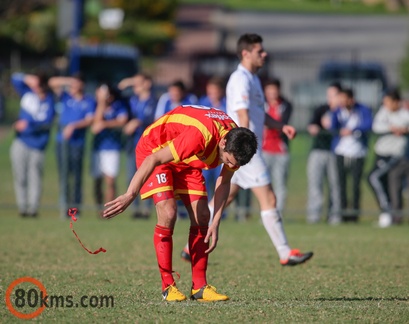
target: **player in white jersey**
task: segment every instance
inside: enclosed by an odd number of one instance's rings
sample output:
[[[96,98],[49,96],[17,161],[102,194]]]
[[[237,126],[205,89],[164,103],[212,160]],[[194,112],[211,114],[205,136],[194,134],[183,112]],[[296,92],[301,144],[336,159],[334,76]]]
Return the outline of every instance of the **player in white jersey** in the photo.
[[[265,100],[260,81],[256,73],[264,64],[267,54],[262,45],[262,38],[255,34],[244,34],[239,39],[237,45],[237,51],[240,61],[238,68],[232,74],[228,82],[226,91],[227,103],[227,112],[239,126],[248,128],[254,132],[258,139],[258,150],[249,163],[235,172],[231,181],[230,194],[226,204],[230,204],[237,194],[240,188],[252,190],[260,205],[262,222],[279,255],[280,263],[284,266],[294,266],[305,262],[313,256],[313,252],[302,253],[296,249],[291,249],[288,244],[280,213],[276,208],[276,198],[271,185],[270,175],[261,154],[261,148],[264,126],[281,130],[290,139],[294,138],[296,133],[295,128],[289,125],[285,125],[274,119],[265,112]],[[180,256],[190,262],[190,254],[186,246]],[[214,212],[212,200],[208,205],[212,216]]]
[[[313,256],[313,252],[302,253],[298,250],[289,248],[280,213],[276,208],[276,198],[272,188],[270,176],[261,154],[261,146],[264,126],[271,128],[280,129],[291,139],[295,137],[296,131],[292,126],[283,124],[270,117],[265,111],[265,99],[260,81],[256,73],[264,64],[267,54],[262,45],[262,38],[256,34],[244,34],[239,39],[237,45],[237,53],[240,59],[240,63],[236,71],[232,73],[228,82],[226,91],[227,101],[227,112],[239,126],[249,128],[257,135],[259,147],[257,152],[249,163],[238,170],[232,178],[228,203],[232,201],[240,188],[252,190],[260,205],[262,222],[274,245],[279,255],[280,263],[285,266],[302,264]]]

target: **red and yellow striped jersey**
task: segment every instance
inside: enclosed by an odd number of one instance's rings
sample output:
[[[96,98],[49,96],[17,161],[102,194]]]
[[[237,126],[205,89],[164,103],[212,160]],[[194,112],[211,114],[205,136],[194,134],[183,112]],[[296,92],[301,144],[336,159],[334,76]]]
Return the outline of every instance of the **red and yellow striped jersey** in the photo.
[[[218,144],[223,137],[233,128],[237,127],[233,120],[223,111],[213,108],[202,106],[188,105],[190,106],[180,106],[176,108],[164,115],[146,129],[137,145],[136,152],[153,153],[164,147],[169,146],[174,158],[173,163],[183,163],[195,168],[208,169],[217,167],[220,163],[219,148]]]

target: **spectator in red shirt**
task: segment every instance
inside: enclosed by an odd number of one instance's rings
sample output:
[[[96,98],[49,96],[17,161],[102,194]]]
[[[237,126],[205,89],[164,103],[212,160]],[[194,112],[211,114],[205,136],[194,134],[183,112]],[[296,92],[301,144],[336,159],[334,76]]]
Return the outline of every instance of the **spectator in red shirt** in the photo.
[[[271,176],[273,186],[276,193],[277,201],[277,209],[281,212],[283,211],[287,194],[286,182],[287,182],[290,159],[288,151],[288,137],[279,130],[265,128],[263,136],[263,143],[262,147],[264,159],[266,163]],[[264,87],[264,92],[266,100],[266,112],[273,118],[285,124],[288,124],[292,113],[292,105],[281,93],[281,83],[279,79],[274,79],[267,82]]]

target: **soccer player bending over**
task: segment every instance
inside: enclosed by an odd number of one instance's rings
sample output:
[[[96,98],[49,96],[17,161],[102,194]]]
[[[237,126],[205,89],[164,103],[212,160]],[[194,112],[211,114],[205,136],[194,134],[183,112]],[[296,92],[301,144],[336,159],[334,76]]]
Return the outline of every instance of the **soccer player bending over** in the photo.
[[[203,106],[179,106],[163,116],[146,129],[136,147],[137,170],[125,194],[105,204],[106,208],[102,217],[111,218],[123,212],[140,193],[142,199],[152,198],[156,207],[158,221],[154,231],[154,242],[159,269],[162,280],[162,294],[165,301],[181,301],[187,298],[176,286],[172,273],[172,236],[177,216],[176,198],[182,200],[189,214],[191,222],[189,237],[189,248],[191,255],[192,281],[191,300],[216,301],[228,300],[228,297],[217,292],[213,286],[207,284],[206,273],[209,253],[215,249],[218,239],[218,229],[222,213],[229,195],[231,178],[239,167],[248,163],[256,152],[258,144],[255,134],[247,128],[238,127],[227,114],[219,110]],[[220,163],[224,164],[216,183],[214,199],[214,219],[209,227],[210,214],[204,178],[202,174],[202,169],[216,168]]]

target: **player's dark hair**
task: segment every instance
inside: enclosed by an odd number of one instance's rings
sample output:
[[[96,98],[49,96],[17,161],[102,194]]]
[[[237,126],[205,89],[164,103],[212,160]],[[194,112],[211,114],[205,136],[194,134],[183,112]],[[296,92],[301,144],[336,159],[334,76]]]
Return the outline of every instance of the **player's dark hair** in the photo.
[[[345,89],[341,89],[340,92],[341,94],[345,94],[349,99],[354,99],[354,91],[350,88],[343,88]]]
[[[242,60],[242,51],[245,50],[250,51],[252,50],[254,45],[258,43],[262,43],[263,42],[262,37],[257,34],[244,34],[238,39],[237,46],[237,54],[240,60]]]
[[[341,92],[342,91],[342,87],[340,83],[336,81],[331,83],[330,83],[328,87],[329,88],[333,88],[337,89],[338,92]]]
[[[112,83],[106,82],[102,82],[98,87],[106,86],[107,87],[110,98],[110,102],[112,102],[116,100],[120,99],[121,96],[120,93],[119,89],[111,84]]]
[[[147,73],[143,72],[139,73],[138,75],[142,76],[145,80],[152,82],[153,80],[151,75]]]
[[[266,81],[264,87],[269,86],[274,86],[278,89],[280,90],[281,88],[281,83],[280,79],[276,78],[272,78],[274,79],[270,79]]]
[[[224,151],[229,153],[233,155],[237,162],[240,167],[248,163],[256,152],[257,150],[257,138],[255,134],[250,130],[243,127],[233,128],[233,129],[229,131],[225,138],[226,140],[226,145]]]
[[[186,87],[184,83],[182,82],[184,81],[178,80],[170,84],[170,87],[175,87],[179,88],[182,92],[185,92],[186,91]]]
[[[395,88],[394,89],[390,89],[385,93],[385,97],[389,97],[390,98],[394,101],[399,101],[401,100],[401,96],[399,90]]]
[[[37,72],[36,70],[35,76],[37,76],[39,84],[38,84],[42,91],[46,92],[49,90],[48,81],[49,77],[47,73],[43,70],[38,70]]]
[[[225,80],[221,77],[213,76],[215,77],[210,78],[207,83],[208,85],[211,84],[216,86],[220,88],[224,88],[225,86]]]
[[[77,72],[76,72],[72,74],[72,78],[74,78],[84,83],[85,82],[85,78],[83,73],[79,71]]]

